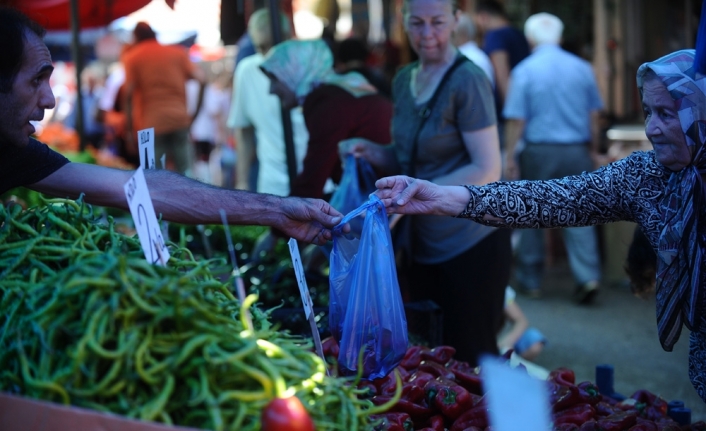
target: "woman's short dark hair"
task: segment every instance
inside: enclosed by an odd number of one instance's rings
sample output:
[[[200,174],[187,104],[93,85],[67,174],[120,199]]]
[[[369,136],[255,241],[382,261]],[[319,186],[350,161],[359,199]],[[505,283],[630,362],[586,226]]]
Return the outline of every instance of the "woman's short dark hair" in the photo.
[[[22,64],[25,45],[27,37],[25,32],[30,31],[42,39],[46,32],[44,28],[17,10],[6,6],[0,6],[0,93],[9,93],[12,89],[13,84]]]

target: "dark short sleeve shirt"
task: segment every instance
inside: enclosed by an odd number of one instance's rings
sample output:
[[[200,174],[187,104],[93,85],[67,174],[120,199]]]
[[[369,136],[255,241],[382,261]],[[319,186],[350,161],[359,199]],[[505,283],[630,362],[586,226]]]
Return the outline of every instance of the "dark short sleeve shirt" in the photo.
[[[489,55],[496,51],[507,51],[510,64],[510,69],[514,68],[516,65],[530,54],[530,49],[527,41],[523,33],[516,29],[508,26],[487,32],[484,41],[483,50]]]
[[[0,194],[12,188],[33,184],[47,177],[69,162],[64,156],[54,151],[44,144],[34,139],[30,139],[28,145],[22,147],[18,147],[5,143],[0,143]]]

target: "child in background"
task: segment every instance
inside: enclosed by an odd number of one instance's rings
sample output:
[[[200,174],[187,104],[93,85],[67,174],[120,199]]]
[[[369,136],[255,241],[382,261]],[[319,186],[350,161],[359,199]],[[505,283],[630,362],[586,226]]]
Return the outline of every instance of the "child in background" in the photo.
[[[499,335],[498,345],[500,352],[504,353],[509,350],[512,349],[523,358],[529,361],[533,361],[541,352],[547,341],[543,334],[537,329],[529,326],[528,320],[515,300],[517,294],[512,287],[507,286],[505,296],[505,306],[504,310],[505,322],[504,327],[509,326]]]

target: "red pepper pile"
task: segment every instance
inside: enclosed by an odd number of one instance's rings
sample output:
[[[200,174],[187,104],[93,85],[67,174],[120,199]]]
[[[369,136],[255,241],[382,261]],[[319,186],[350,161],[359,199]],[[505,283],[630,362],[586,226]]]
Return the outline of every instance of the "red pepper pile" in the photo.
[[[382,422],[374,430],[407,431],[417,430],[430,431],[490,431],[486,404],[480,376],[477,369],[471,368],[468,363],[454,360],[455,348],[448,346],[441,346],[431,349],[421,346],[411,346],[397,368],[402,378],[403,386],[401,399],[386,413],[374,417]],[[589,382],[575,383],[575,374],[571,369],[560,368],[551,372],[547,380],[554,426],[556,431],[665,431],[706,430],[706,423],[700,422],[681,427],[667,415],[667,401],[645,390],[638,391],[625,401],[620,402],[600,394],[597,387]],[[394,372],[383,378],[360,383],[360,389],[368,389],[362,397],[368,397],[378,406],[392,399],[396,389]],[[325,339],[324,344],[324,355],[334,357],[338,346],[333,339]]]

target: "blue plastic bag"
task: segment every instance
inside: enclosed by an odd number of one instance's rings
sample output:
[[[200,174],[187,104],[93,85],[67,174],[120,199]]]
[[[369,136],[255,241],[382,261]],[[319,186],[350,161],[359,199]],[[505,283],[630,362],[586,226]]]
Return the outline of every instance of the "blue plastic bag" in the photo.
[[[356,374],[359,355],[363,349],[363,377],[371,380],[385,376],[400,363],[406,352],[408,345],[407,323],[396,272],[394,255],[387,218],[384,206],[376,196],[371,195],[368,201],[345,216],[341,223],[334,230],[333,249],[330,256],[330,296],[329,321],[332,335],[338,342],[340,349],[338,359],[339,370],[343,374]],[[343,234],[340,227],[365,212],[362,232],[359,236],[354,233]]]
[[[375,184],[377,177],[372,167],[365,159],[359,158],[355,158],[352,154],[348,154],[344,161],[343,173],[338,187],[330,199],[330,205],[343,214],[347,214],[357,208],[368,200],[368,196],[376,190]],[[351,230],[359,234],[362,230],[362,218],[356,218],[350,221]]]

